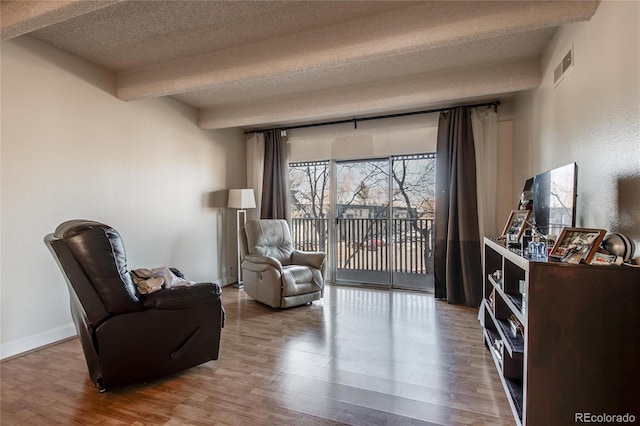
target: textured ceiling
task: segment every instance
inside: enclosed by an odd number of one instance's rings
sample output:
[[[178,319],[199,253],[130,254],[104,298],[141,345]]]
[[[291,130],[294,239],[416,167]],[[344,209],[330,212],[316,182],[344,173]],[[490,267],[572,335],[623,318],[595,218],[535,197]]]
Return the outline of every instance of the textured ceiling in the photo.
[[[2,39],[9,39],[27,34],[116,73],[118,98],[128,101],[165,95],[200,109],[201,128],[260,127],[405,111],[470,101],[501,99],[539,85],[539,58],[558,26],[590,19],[599,3],[590,1],[449,1],[445,2],[359,1],[126,1],[1,1]]]

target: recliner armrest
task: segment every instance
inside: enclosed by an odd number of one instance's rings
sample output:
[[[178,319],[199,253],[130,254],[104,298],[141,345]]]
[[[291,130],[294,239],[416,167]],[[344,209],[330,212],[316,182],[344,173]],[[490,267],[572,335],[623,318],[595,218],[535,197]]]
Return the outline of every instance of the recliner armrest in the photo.
[[[146,309],[159,309],[170,310],[187,309],[200,306],[205,305],[220,298],[221,290],[217,284],[211,283],[197,283],[188,287],[178,287],[160,290],[144,296],[142,301],[143,305]]]
[[[323,252],[316,252],[306,251],[294,250],[292,254],[292,264],[311,266],[324,272],[324,265],[326,258],[326,254]]]
[[[245,255],[244,259],[243,266],[251,269],[251,264],[260,268],[262,266],[269,266],[275,268],[282,273],[283,269],[282,264],[280,261],[273,257],[267,256],[253,255],[249,254]]]

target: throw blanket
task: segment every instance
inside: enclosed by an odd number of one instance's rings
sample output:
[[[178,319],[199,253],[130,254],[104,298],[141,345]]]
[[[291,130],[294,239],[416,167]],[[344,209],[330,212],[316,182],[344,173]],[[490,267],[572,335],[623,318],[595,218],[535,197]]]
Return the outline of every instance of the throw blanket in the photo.
[[[131,271],[131,275],[134,282],[141,294],[148,294],[162,289],[163,288],[168,289],[178,287],[186,287],[194,284],[194,281],[188,281],[175,275],[168,267],[158,267],[160,268],[146,269],[138,269]]]

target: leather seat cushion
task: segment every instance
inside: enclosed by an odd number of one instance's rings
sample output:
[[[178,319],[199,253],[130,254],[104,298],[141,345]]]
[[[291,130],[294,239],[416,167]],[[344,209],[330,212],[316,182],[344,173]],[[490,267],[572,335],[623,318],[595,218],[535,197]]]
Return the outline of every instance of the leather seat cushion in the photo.
[[[246,236],[248,248],[248,254],[273,257],[285,265],[291,264],[291,257],[293,250],[293,244],[288,225],[285,220],[271,219],[270,220],[248,221],[245,227]]]
[[[86,221],[77,220],[62,224],[56,230],[57,235],[63,234],[62,239],[84,271],[109,312],[113,314],[121,314],[143,310],[138,298],[135,286],[128,271],[124,245],[120,234],[110,226],[93,221]]]
[[[319,291],[322,289],[322,277],[320,271],[312,267],[301,265],[292,265],[283,267],[283,297],[304,294]]]

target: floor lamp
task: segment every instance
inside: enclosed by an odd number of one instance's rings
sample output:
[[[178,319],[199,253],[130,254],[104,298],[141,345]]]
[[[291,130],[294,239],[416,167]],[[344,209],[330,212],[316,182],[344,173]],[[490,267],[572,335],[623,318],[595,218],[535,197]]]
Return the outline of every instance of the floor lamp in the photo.
[[[254,193],[252,189],[229,189],[228,204],[228,208],[238,209],[236,213],[236,225],[237,247],[237,275],[238,279],[236,287],[241,289],[244,285],[242,280],[241,259],[241,235],[242,227],[246,224],[247,216],[246,208],[247,209],[256,207]],[[241,223],[241,215],[244,217]]]

